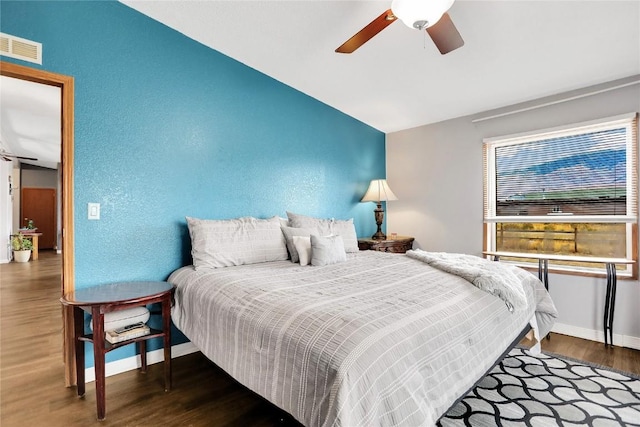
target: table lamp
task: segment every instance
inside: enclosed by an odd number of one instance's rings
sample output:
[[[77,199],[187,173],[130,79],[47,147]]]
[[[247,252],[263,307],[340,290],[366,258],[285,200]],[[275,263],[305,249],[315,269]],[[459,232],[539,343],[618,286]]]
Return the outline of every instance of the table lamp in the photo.
[[[361,202],[373,202],[377,203],[377,208],[373,210],[377,226],[377,231],[372,237],[373,239],[382,240],[386,239],[386,235],[382,232],[381,228],[384,218],[384,211],[381,204],[382,201],[387,201],[398,200],[394,193],[391,190],[385,179],[379,179],[375,180],[372,180],[364,196],[361,200]]]

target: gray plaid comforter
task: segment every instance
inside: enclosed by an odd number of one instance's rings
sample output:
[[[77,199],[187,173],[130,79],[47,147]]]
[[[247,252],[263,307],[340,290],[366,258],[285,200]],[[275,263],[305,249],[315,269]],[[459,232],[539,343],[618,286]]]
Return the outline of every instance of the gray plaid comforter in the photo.
[[[542,336],[550,329],[556,314],[553,304],[541,283],[532,275],[525,285],[527,307],[510,312],[502,300],[475,287],[460,277],[441,271],[408,256],[370,251],[348,254],[347,262],[321,267],[304,266],[283,261],[198,271],[189,266],[176,270],[169,279],[177,288],[172,316],[175,324],[205,355],[244,385],[291,414],[306,426],[374,427],[379,426],[430,426],[490,368],[535,315]]]

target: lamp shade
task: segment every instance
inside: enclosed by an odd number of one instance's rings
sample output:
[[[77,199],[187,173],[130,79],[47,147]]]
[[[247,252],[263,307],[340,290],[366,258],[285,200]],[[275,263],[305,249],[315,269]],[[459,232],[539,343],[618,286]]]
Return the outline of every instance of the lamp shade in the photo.
[[[391,190],[388,184],[385,179],[378,179],[376,180],[372,180],[369,186],[367,191],[364,196],[361,200],[363,202],[375,202],[399,200]]]
[[[391,6],[393,14],[409,27],[422,30],[431,26],[437,23],[445,12],[452,6],[454,0],[393,0]]]

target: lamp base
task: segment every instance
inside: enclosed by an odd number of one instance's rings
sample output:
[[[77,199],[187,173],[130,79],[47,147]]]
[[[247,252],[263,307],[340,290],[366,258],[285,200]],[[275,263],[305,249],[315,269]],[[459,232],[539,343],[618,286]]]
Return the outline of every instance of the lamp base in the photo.
[[[379,230],[370,238],[377,240],[386,240],[386,238],[387,236]]]
[[[383,210],[380,202],[378,202],[377,207],[374,211],[374,215],[376,220],[377,227],[377,231],[376,232],[372,237],[372,239],[378,240],[382,240],[386,239],[386,236],[382,231],[381,227],[383,222],[384,216],[384,210]]]

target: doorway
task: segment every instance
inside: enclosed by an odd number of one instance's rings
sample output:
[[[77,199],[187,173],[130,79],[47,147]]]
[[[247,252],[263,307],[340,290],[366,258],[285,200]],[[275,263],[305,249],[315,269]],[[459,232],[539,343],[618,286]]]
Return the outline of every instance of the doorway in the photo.
[[[0,60],[0,75],[57,87],[61,88],[61,100],[60,111],[62,132],[61,133],[61,170],[62,180],[61,193],[62,253],[61,288],[60,295],[74,290],[74,234],[73,219],[74,215],[73,196],[73,186],[74,100],[74,81],[72,77],[31,68],[6,62]],[[65,366],[65,382],[67,386],[75,384],[73,332],[73,315],[69,309],[63,308],[63,355]]]

